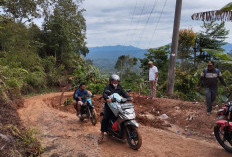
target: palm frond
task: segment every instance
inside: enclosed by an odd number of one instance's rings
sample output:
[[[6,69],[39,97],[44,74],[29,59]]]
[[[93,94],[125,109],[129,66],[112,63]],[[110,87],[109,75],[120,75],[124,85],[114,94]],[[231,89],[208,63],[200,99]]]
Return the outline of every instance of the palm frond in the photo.
[[[232,21],[232,11],[225,11],[219,10],[215,10],[213,11],[209,11],[197,13],[195,13],[191,16],[193,20],[211,21]]]
[[[227,5],[220,9],[222,11],[231,11],[232,9],[232,2],[228,3]]]

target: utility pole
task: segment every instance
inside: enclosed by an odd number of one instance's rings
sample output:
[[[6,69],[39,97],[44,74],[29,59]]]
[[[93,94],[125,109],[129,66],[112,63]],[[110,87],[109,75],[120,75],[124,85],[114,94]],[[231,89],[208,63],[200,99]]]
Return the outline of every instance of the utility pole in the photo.
[[[173,95],[175,79],[175,75],[176,57],[178,48],[179,32],[180,23],[181,15],[182,0],[176,0],[176,4],[175,15],[173,31],[172,42],[171,49],[170,60],[168,74],[167,91],[166,95],[167,94],[169,96]]]

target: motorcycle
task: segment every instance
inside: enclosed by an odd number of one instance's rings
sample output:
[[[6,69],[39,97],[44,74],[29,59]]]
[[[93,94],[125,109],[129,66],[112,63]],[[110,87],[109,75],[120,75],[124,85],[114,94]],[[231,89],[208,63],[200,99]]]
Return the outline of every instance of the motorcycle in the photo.
[[[139,125],[136,121],[135,118],[135,114],[134,107],[132,102],[128,102],[129,100],[125,98],[122,98],[119,94],[115,93],[111,94],[111,92],[110,91],[106,91],[111,99],[111,102],[108,102],[102,105],[108,105],[111,110],[115,116],[117,120],[110,119],[108,125],[107,133],[109,136],[113,136],[121,140],[127,139],[127,141],[129,145],[132,149],[137,150],[141,147],[142,143],[142,138],[138,130]]]
[[[80,120],[80,121],[84,121],[85,118],[89,118],[91,121],[92,125],[96,125],[97,121],[97,114],[93,104],[92,105],[91,97],[93,96],[84,96],[80,98],[87,100],[81,105]]]
[[[227,151],[231,153],[232,153],[232,101],[228,101],[217,113],[218,117],[218,119],[214,128],[214,134],[216,138],[216,139],[221,146]]]

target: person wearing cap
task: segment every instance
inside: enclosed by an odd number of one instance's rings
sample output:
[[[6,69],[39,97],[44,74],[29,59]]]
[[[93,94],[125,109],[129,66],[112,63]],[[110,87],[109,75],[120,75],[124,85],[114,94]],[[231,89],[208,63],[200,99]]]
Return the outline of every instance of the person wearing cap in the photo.
[[[230,91],[222,76],[221,72],[218,69],[214,68],[214,63],[213,61],[209,61],[208,64],[208,68],[204,69],[199,80],[198,84],[196,88],[197,91],[199,91],[200,87],[201,84],[203,83],[205,89],[206,101],[207,111],[207,115],[210,115],[212,110],[212,104],[216,98],[217,94],[217,90],[218,86],[217,84],[219,79],[221,83],[225,86],[227,91],[229,92]]]
[[[149,78],[150,90],[150,94],[151,94],[149,98],[147,99],[154,99],[156,96],[156,88],[158,77],[158,70],[156,66],[153,65],[155,64],[151,61],[148,62],[149,68]]]

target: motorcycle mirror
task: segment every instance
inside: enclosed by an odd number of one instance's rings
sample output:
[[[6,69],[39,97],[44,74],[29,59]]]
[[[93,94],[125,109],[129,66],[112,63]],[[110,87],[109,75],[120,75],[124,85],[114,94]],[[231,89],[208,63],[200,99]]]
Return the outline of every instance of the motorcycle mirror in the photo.
[[[221,98],[223,102],[227,102],[228,100],[229,99],[225,96],[222,96]]]

